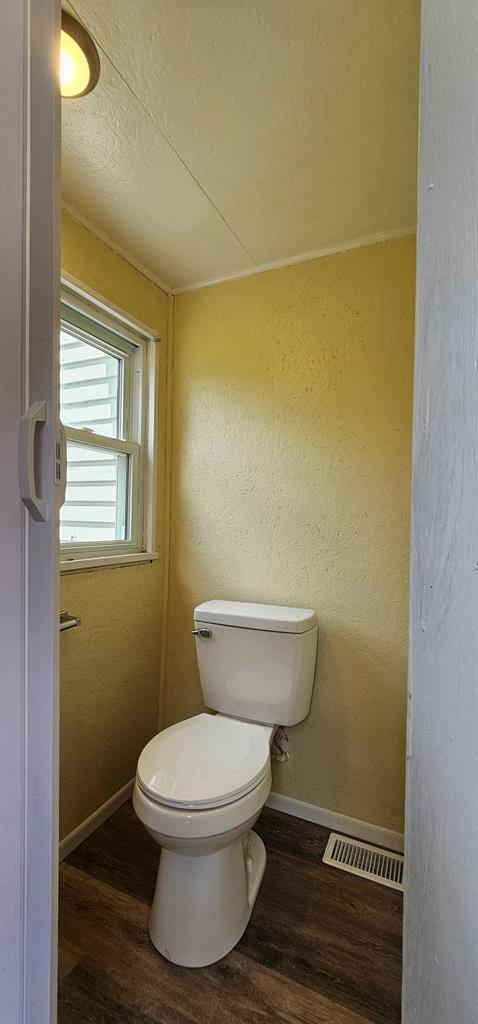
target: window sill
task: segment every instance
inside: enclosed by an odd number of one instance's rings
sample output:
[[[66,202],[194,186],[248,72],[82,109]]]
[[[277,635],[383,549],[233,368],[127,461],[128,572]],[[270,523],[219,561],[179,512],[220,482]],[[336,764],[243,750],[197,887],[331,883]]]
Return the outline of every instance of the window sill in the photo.
[[[86,558],[82,559],[78,558],[60,561],[60,571],[61,575],[73,572],[88,571],[108,567],[115,567],[155,561],[158,557],[158,552],[137,552],[128,554],[94,557]]]

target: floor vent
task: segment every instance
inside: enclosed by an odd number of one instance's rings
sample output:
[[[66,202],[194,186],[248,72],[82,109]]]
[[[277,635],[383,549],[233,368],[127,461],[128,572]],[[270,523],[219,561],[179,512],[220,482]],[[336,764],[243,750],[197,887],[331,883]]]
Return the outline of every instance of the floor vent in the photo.
[[[331,832],[323,858],[324,863],[377,882],[392,888],[403,891],[403,856],[335,833]]]

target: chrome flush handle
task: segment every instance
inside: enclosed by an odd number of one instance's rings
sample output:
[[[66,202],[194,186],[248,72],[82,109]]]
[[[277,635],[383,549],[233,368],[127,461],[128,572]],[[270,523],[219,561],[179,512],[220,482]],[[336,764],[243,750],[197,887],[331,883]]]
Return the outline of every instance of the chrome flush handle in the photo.
[[[205,628],[192,629],[192,635],[197,636],[203,638],[211,638],[212,634],[212,630]]]

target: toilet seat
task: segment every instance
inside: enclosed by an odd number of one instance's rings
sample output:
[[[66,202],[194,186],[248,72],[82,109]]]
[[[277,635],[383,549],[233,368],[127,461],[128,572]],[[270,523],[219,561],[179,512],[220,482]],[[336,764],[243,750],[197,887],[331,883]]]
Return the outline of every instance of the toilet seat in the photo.
[[[270,770],[270,742],[273,731],[273,726],[251,723],[219,715],[203,713],[168,728],[153,738],[144,749],[139,759],[137,771],[137,782],[140,789],[152,800],[167,807],[200,811],[205,809],[223,806],[239,799],[258,786]]]

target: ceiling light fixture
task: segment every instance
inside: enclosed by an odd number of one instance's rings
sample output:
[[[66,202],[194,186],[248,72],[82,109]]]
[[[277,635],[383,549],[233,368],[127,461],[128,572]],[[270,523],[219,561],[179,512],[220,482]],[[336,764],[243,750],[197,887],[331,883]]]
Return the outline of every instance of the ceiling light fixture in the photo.
[[[71,15],[66,11],[62,9],[61,37],[60,80],[61,96],[67,98],[76,98],[84,96],[93,90],[98,81],[100,72],[100,62],[96,47],[92,39],[84,27]]]

